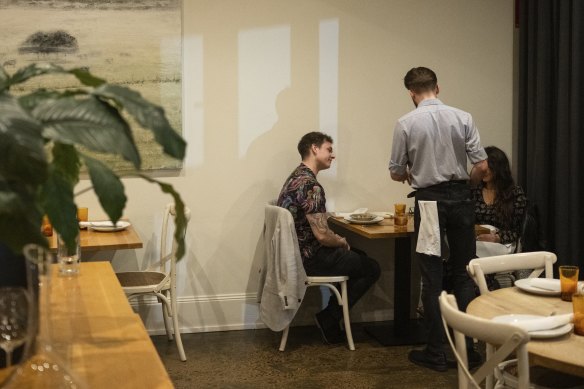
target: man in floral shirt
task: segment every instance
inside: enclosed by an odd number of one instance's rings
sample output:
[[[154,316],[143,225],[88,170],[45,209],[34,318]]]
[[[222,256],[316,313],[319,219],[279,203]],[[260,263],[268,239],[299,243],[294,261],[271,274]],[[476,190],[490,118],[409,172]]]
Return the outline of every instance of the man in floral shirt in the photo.
[[[323,276],[344,275],[349,277],[348,286],[348,294],[349,308],[353,306],[359,299],[379,278],[380,270],[378,263],[363,253],[350,248],[346,240],[329,229],[327,220],[325,191],[316,178],[318,172],[329,168],[335,156],[333,152],[332,138],[320,132],[310,132],[302,137],[298,145],[298,150],[302,158],[302,162],[287,179],[278,198],[278,206],[288,209],[293,215],[305,272],[310,276]],[[343,342],[345,338],[340,328],[340,321],[342,317],[342,309],[333,295],[327,307],[317,314],[315,319],[325,342],[330,344]]]

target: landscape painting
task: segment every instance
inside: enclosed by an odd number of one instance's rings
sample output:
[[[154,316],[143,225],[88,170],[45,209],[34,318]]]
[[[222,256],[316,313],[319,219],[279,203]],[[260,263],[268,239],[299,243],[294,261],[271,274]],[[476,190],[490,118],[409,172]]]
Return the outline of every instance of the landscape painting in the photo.
[[[124,0],[47,0],[43,1],[25,0],[0,0],[0,63],[10,75],[17,69],[33,63],[54,63],[65,68],[85,67],[95,75],[108,81],[135,89],[150,101],[163,107],[174,129],[182,134],[181,96],[182,8],[181,0],[148,0],[144,1]],[[142,168],[146,170],[176,169],[181,167],[181,163],[163,154],[159,145],[154,141],[151,133],[133,123],[134,137],[142,156]],[[53,77],[43,77],[35,84],[29,82],[20,87],[24,91],[40,87],[72,88],[80,86],[73,78]],[[98,157],[120,171],[130,169],[130,165],[105,154]]]

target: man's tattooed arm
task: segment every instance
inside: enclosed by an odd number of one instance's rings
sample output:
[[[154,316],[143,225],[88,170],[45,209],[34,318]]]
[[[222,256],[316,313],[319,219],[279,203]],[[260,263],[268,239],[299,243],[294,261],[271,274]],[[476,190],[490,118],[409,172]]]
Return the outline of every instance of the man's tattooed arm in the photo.
[[[325,213],[316,213],[314,214],[308,214],[306,215],[310,225],[313,233],[318,241],[324,246],[329,247],[344,247],[349,251],[350,247],[345,238],[340,236],[336,234],[329,228],[327,220],[329,215]]]

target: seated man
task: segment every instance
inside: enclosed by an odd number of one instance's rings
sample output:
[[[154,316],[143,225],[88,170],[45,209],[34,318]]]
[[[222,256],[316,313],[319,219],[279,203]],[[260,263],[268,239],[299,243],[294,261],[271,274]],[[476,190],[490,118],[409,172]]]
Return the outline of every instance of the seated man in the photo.
[[[293,214],[303,263],[307,276],[329,276],[342,275],[349,276],[348,287],[349,308],[351,308],[377,280],[381,274],[378,263],[361,252],[351,250],[346,240],[329,229],[327,222],[325,191],[316,178],[318,172],[329,168],[335,156],[333,150],[331,136],[318,132],[310,132],[302,137],[298,145],[298,150],[302,159],[301,163],[286,180],[278,199],[277,205],[287,209]],[[328,306],[316,315],[315,319],[325,342],[330,344],[343,342],[345,338],[340,326],[342,310],[335,297],[331,296]]]

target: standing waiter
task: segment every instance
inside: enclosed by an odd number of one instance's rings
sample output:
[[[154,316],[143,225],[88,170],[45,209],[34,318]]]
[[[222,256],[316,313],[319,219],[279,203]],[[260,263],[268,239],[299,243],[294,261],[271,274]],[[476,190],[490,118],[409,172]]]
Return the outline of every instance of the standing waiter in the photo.
[[[437,97],[439,91],[436,74],[430,69],[417,66],[406,73],[404,83],[416,108],[399,119],[395,127],[389,169],[393,180],[403,182],[407,181],[415,191],[415,224],[418,259],[422,277],[422,301],[424,309],[424,318],[429,331],[427,345],[423,350],[411,350],[408,359],[418,365],[439,371],[446,371],[448,367],[443,347],[444,336],[438,299],[443,283],[443,265],[440,253],[440,242],[449,242],[449,266],[452,270],[451,282],[460,309],[465,311],[468,304],[474,297],[474,285],[466,271],[466,266],[475,255],[476,250],[474,228],[474,203],[471,198],[468,180],[474,185],[481,180],[487,169],[487,154],[481,145],[478,131],[470,114],[442,103]],[[480,355],[472,348],[472,341],[467,339],[469,361],[480,364]],[[433,237],[424,232],[432,231],[432,221],[440,223],[434,230],[440,235]],[[430,251],[427,245],[420,248],[420,243],[432,241],[437,242]],[[467,157],[473,165],[470,176],[467,172]]]

